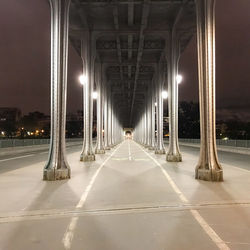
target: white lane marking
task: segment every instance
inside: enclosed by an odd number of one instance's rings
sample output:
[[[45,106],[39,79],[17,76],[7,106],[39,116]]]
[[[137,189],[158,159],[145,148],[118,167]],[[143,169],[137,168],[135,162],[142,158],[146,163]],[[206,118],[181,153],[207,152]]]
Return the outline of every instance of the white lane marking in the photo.
[[[131,150],[130,143],[128,140],[128,146],[129,158],[130,162],[132,159],[131,154]]]
[[[250,173],[250,170],[238,167],[227,164],[223,164],[223,166],[227,167],[231,168],[229,167],[245,172]]]
[[[191,213],[196,220],[207,234],[216,245],[219,248],[217,249],[226,250],[230,250],[230,249],[227,245],[219,236],[208,224],[200,214],[197,210],[191,210]],[[144,153],[150,157],[160,168],[166,178],[169,182],[174,191],[175,191],[183,203],[184,202],[188,203],[188,200],[180,190],[174,182],[170,176],[167,172],[155,158],[154,158],[142,148],[138,145]]]
[[[212,240],[217,246],[219,249],[224,250],[228,250],[230,249],[227,245],[219,236],[208,224],[205,220],[200,214],[197,210],[191,210],[191,212],[193,216],[198,222],[203,229],[209,236]]]
[[[44,154],[49,154],[49,152],[43,152],[38,154],[41,154],[39,155]]]
[[[103,167],[107,162],[115,153],[121,146],[124,142],[122,142],[119,147],[118,147],[112,152],[110,156],[106,158],[106,159],[100,166],[92,177],[89,184],[88,185],[82,195],[80,199],[80,200],[76,206],[76,209],[82,208],[92,187],[98,175]],[[76,228],[79,217],[72,217],[71,220],[62,240],[62,244],[63,243],[65,249],[68,250],[71,248],[71,244],[74,236],[75,227]]]
[[[0,162],[5,162],[6,161],[13,160],[17,159],[24,158],[32,156],[34,156],[34,154],[31,154],[27,155],[16,157],[6,159],[0,160]]]

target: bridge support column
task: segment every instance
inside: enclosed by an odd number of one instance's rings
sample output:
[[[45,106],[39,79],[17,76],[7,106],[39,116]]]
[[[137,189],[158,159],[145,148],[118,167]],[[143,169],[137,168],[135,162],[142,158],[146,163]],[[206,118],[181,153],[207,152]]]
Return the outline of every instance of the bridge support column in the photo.
[[[163,142],[163,100],[162,96],[163,84],[163,80],[161,76],[162,72],[160,72],[159,66],[158,68],[158,86],[156,91],[157,105],[156,110],[157,108],[157,113],[156,111],[157,117],[157,141],[156,145],[155,154],[165,154],[165,150]]]
[[[167,58],[168,64],[168,86],[169,98],[168,102],[169,112],[169,146],[166,158],[167,161],[172,162],[182,162],[182,156],[180,152],[178,140],[178,84],[176,78],[177,78],[178,68],[179,55],[180,55],[178,40],[175,31],[171,31],[169,34],[169,38]]]
[[[147,111],[146,106],[144,112],[143,116],[144,130],[144,139],[143,143],[144,147],[147,147]]]
[[[108,145],[111,149],[113,147],[112,142],[112,97],[111,88],[109,88],[108,93]]]
[[[115,109],[114,105],[113,104],[113,96],[112,94],[111,105],[111,144],[113,148],[115,145],[115,141],[114,136],[115,138],[114,126],[115,112],[114,108]]]
[[[109,143],[109,131],[108,126],[109,128],[108,117],[109,116],[108,109],[108,91],[106,86],[104,94],[104,146],[105,150],[110,150]]]
[[[51,86],[51,134],[49,156],[48,160],[43,171],[43,179],[50,181],[65,179],[70,178],[70,168],[67,162],[65,154],[65,133],[66,111],[67,76],[68,46],[68,38],[69,12],[70,0],[50,0],[51,14]]]
[[[80,161],[88,162],[89,161],[93,161],[95,160],[95,156],[93,151],[92,142],[92,137],[93,115],[93,99],[92,95],[94,82],[94,78],[95,56],[95,45],[93,37],[88,33],[90,32],[86,32],[86,35],[87,39],[83,40],[82,43],[82,49],[81,53],[84,66],[86,74],[86,79],[87,79],[84,85],[84,136],[83,147],[82,151],[80,155]]]
[[[198,55],[199,88],[200,102],[201,137],[200,158],[195,173],[195,178],[198,179],[210,181],[223,181],[223,170],[218,160],[216,144],[215,121],[215,0],[196,0],[197,22],[197,33]]]
[[[104,146],[103,143],[103,107],[102,109],[103,103],[103,87],[101,65],[99,63],[98,68],[99,66],[97,73],[97,94],[98,92],[97,101],[97,143],[95,151],[96,154],[104,154],[105,152]]]
[[[149,148],[151,150],[155,150],[155,108],[156,110],[155,103],[155,86],[153,82],[152,84],[152,94],[150,100],[150,114],[151,130],[151,135],[150,133],[151,139],[150,144],[151,144]]]
[[[151,96],[150,98],[151,92],[150,94],[149,90],[148,88],[147,101],[147,147],[150,148],[151,148],[151,138],[152,140],[151,131],[152,133],[151,128]]]

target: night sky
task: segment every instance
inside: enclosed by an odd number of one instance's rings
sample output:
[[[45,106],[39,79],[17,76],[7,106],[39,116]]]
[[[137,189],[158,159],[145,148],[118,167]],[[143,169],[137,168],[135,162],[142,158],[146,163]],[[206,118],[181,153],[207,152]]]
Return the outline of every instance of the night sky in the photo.
[[[0,107],[17,107],[21,109],[24,114],[33,111],[39,111],[49,114],[50,106],[50,9],[46,0],[1,0],[0,19]],[[223,119],[238,118],[246,121],[250,121],[250,16],[250,0],[217,0],[216,11],[216,61],[217,67],[216,71],[217,119]],[[179,70],[184,78],[183,82],[180,86],[180,101],[198,101],[197,51],[196,50],[196,40],[195,36],[186,49],[181,58]],[[82,70],[81,60],[70,44],[69,50],[68,95],[68,112],[74,112],[81,108],[81,86],[78,81],[78,77]]]

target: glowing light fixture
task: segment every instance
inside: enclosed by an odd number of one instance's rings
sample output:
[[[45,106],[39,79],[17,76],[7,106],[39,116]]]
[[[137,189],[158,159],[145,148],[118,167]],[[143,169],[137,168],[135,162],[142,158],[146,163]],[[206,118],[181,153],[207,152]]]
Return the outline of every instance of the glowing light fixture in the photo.
[[[180,84],[182,82],[183,78],[181,75],[177,75],[176,78],[177,85],[178,84]]]
[[[166,91],[162,91],[162,97],[163,99],[167,99],[168,97],[168,92]]]
[[[79,80],[82,85],[83,85],[87,82],[87,78],[86,75],[83,74],[79,76]]]
[[[155,106],[157,106],[157,102],[155,102]]]
[[[92,97],[93,99],[97,99],[98,95],[98,93],[96,91],[92,93]]]

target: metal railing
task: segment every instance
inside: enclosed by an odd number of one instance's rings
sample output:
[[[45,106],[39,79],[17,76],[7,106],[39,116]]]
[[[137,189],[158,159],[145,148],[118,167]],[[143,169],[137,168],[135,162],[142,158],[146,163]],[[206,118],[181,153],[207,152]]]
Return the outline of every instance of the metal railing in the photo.
[[[234,140],[230,139],[226,140],[218,139],[216,141],[217,145],[227,146],[234,147],[250,148],[250,140]],[[200,139],[189,139],[179,138],[179,142],[188,143],[200,144]],[[167,141],[169,140],[167,139],[166,139]]]
[[[49,144],[50,143],[50,139],[3,139],[5,140],[0,140],[0,148],[16,147],[27,146],[40,145]],[[82,138],[70,138],[66,139],[66,142],[77,142],[77,141],[81,142],[82,140]]]

